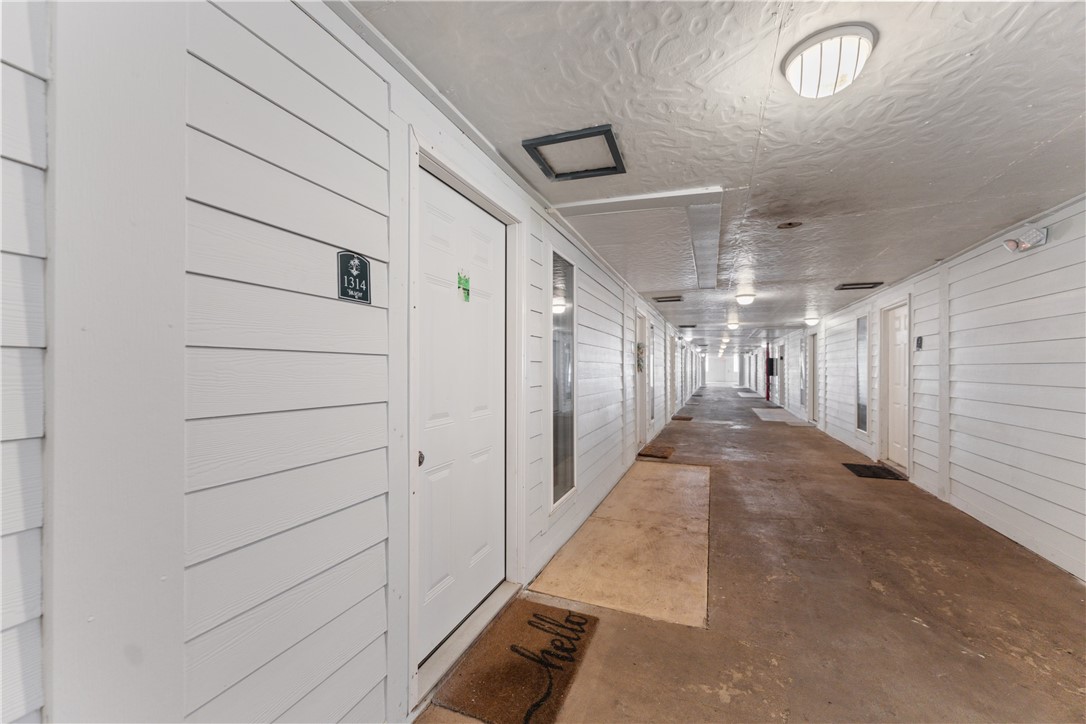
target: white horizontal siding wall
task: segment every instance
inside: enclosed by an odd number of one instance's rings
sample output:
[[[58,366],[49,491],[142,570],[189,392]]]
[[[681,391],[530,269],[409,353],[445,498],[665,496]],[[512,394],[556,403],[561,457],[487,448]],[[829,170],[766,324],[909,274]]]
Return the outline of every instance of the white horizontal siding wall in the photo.
[[[856,327],[857,311],[845,310],[829,317],[823,322],[824,350],[819,361],[825,381],[823,406],[820,427],[832,436],[854,447],[867,449],[866,439],[858,440],[856,426],[857,383]],[[862,313],[866,315],[866,307]]]
[[[624,393],[623,425],[624,435],[623,440],[625,465],[629,466],[635,461],[638,450],[637,443],[636,414],[636,311],[637,295],[628,285],[623,284],[623,385]]]
[[[650,428],[649,439],[654,438],[665,426],[669,417],[666,413],[666,329],[661,317],[652,309],[649,316],[653,331],[653,338],[651,342],[653,346],[653,388],[654,398],[651,402],[654,410],[650,420]]]
[[[624,422],[628,419],[624,375],[624,343],[627,326],[623,283],[549,223],[543,223],[543,264],[549,269],[552,254],[557,253],[574,265],[576,286],[574,298],[575,326],[575,491],[552,509],[551,496],[551,461],[546,453],[544,481],[539,495],[529,499],[529,507],[538,511],[529,519],[528,540],[528,576],[534,576],[580,526],[618,481],[630,464],[624,448],[628,433]],[[551,441],[549,416],[553,401],[546,399],[543,406],[544,442],[548,451]],[[550,389],[549,379],[543,390]]]
[[[945,498],[945,486],[941,481],[944,473],[939,459],[944,453],[941,448],[943,438],[941,417],[945,412],[945,405],[941,397],[941,362],[943,330],[940,271],[933,270],[917,277],[913,282],[910,314],[911,342],[914,348],[918,337],[922,340],[921,349],[912,351],[911,388],[911,461],[910,480],[928,492]]]
[[[50,76],[48,6],[39,3],[5,2],[2,6],[2,58],[3,128],[0,150],[3,176],[0,263],[3,290],[0,365],[2,377],[2,423],[0,427],[0,460],[2,464],[2,613],[2,721],[40,721],[43,698],[42,646],[42,559],[43,481],[45,310],[47,126],[46,94]]]
[[[185,577],[185,705],[188,721],[342,721],[356,715],[385,718],[388,445],[388,90],[385,82],[294,4],[195,4],[189,5],[187,251]],[[372,306],[339,301],[333,272],[340,248],[371,258]]]
[[[784,387],[785,398],[782,406],[791,413],[802,419],[807,419],[806,401],[801,394],[803,385],[800,372],[805,362],[802,341],[808,333],[805,329],[790,335],[782,341],[785,362],[781,374],[785,382]]]
[[[549,431],[553,425],[549,415],[552,405],[552,387],[545,373],[551,342],[549,320],[552,296],[551,277],[552,261],[545,247],[543,230],[546,223],[538,213],[532,213],[529,225],[527,282],[529,286],[527,323],[526,333],[528,337],[527,358],[528,372],[527,379],[528,393],[526,441],[527,478],[526,483],[526,507],[528,535],[534,537],[541,534],[550,511],[550,490],[548,486],[552,461]]]
[[[1080,577],[1086,579],[1086,237],[1086,215],[1081,200],[1034,221],[1050,230],[1047,245],[1023,254],[1009,254],[1000,242],[1015,229],[830,316],[818,327],[818,356],[822,410],[819,428],[868,456],[877,459],[881,449],[879,361],[882,310],[907,300],[910,306],[911,351],[911,481]],[[868,316],[871,378],[868,434],[855,430],[856,392],[855,319]],[[797,357],[786,354],[786,367],[802,363]]]
[[[950,406],[950,499],[953,504],[1082,578],[1086,576],[1086,332],[1086,216],[1080,207],[1041,223],[1050,229],[1047,245],[1026,253],[1010,255],[997,240],[948,263]]]

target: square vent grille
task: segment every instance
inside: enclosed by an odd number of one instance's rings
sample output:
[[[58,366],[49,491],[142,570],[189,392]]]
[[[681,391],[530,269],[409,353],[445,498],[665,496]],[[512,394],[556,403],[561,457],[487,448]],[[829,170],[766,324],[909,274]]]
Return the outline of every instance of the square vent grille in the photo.
[[[547,178],[553,181],[564,181],[625,173],[625,168],[611,124],[607,124],[574,131],[570,131],[529,139],[522,142],[523,147],[536,163]]]

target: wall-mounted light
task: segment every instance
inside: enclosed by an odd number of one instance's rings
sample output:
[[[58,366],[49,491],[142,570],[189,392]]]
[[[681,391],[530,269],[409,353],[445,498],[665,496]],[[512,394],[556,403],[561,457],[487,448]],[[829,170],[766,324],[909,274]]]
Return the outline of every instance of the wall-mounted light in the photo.
[[[1023,252],[1039,246],[1044,245],[1047,241],[1048,229],[1027,226],[1016,238],[1008,239],[1002,242],[1004,247],[1011,252]]]
[[[568,309],[570,305],[566,303],[565,298],[561,297],[555,297],[552,301],[552,310],[553,314],[562,314]]]
[[[805,324],[809,327],[816,326],[820,321],[820,319],[816,317],[809,317],[804,319]]]
[[[736,302],[740,305],[744,306],[749,305],[753,302],[755,298],[755,294],[740,294],[735,297]]]
[[[783,61],[781,69],[792,88],[802,97],[814,99],[831,96],[847,88],[858,77],[877,42],[878,34],[874,27],[864,23],[848,23],[824,29],[809,36],[791,49]]]

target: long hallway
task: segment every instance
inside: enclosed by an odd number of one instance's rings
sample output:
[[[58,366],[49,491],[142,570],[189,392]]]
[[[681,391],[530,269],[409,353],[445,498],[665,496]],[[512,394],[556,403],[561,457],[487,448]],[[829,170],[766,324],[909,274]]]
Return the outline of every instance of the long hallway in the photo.
[[[710,492],[707,629],[681,625],[529,592],[524,596],[599,617],[600,624],[559,716],[559,721],[1082,721],[1085,666],[1082,631],[1084,587],[1076,578],[908,482],[855,477],[841,464],[871,462],[815,428],[761,420],[752,409],[771,407],[730,387],[706,387],[680,413],[693,419],[671,422],[653,443],[676,448],[668,463],[705,466],[711,469]],[[431,707],[423,721],[460,721],[454,712]]]

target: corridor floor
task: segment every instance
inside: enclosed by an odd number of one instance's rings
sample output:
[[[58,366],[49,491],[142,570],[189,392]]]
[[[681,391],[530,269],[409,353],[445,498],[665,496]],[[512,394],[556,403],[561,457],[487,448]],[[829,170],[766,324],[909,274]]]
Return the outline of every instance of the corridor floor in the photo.
[[[655,441],[677,449],[668,462],[710,467],[710,498],[707,629],[669,623],[577,602],[524,593],[600,617],[598,630],[558,719],[567,722],[868,721],[1083,721],[1086,717],[1086,589],[1077,579],[908,482],[854,477],[840,463],[870,461],[814,428],[762,421],[751,409],[768,406],[729,387],[710,387],[682,412],[694,420],[671,422]],[[421,721],[464,721],[453,712],[430,708]]]

